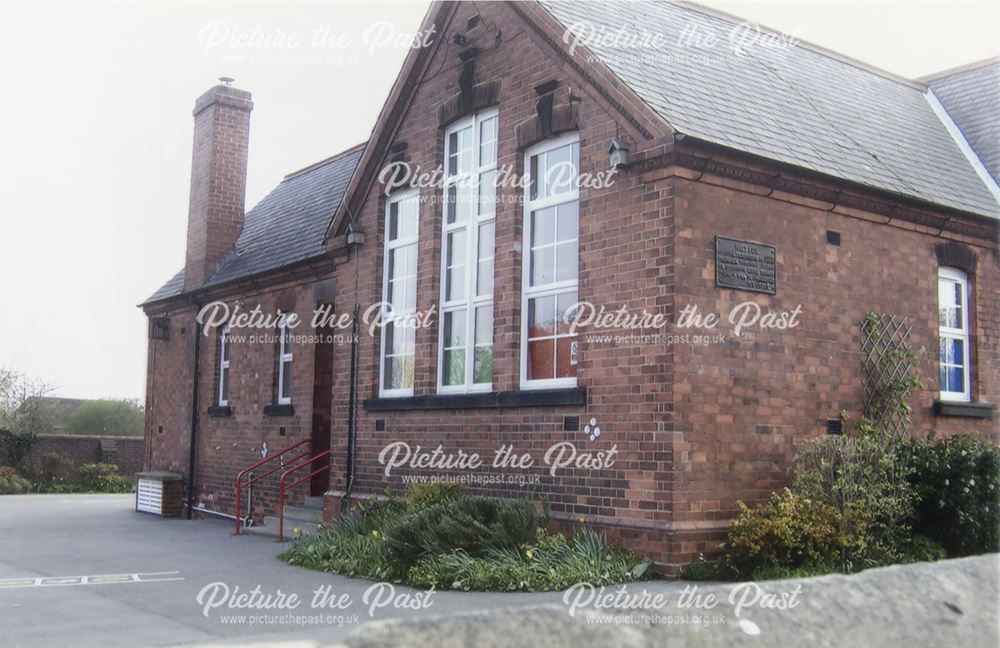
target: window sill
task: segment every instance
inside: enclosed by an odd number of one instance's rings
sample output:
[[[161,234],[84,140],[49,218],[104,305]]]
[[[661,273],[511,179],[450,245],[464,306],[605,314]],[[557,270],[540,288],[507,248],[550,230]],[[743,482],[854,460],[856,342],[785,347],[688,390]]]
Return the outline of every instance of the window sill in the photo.
[[[462,409],[490,409],[528,407],[543,407],[587,404],[587,390],[583,386],[574,388],[526,391],[470,393],[466,394],[443,394],[394,398],[373,398],[362,401],[366,411],[398,411],[421,410]]]
[[[207,409],[207,413],[209,417],[216,418],[228,417],[232,415],[232,407],[228,406],[211,406]]]
[[[264,416],[274,417],[287,416],[291,416],[295,413],[292,404],[271,404],[265,406],[263,410]]]
[[[934,405],[934,413],[939,416],[957,417],[961,417],[981,419],[991,419],[993,415],[994,405],[986,402],[967,402],[935,400]]]

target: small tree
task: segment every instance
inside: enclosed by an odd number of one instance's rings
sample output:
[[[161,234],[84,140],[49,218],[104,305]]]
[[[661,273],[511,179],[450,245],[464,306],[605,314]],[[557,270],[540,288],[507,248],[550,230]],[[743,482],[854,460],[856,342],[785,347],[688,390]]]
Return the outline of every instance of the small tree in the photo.
[[[24,470],[23,462],[28,455],[37,435],[50,430],[52,426],[51,411],[45,407],[42,397],[51,391],[47,385],[16,370],[0,366],[0,465],[5,465]]]

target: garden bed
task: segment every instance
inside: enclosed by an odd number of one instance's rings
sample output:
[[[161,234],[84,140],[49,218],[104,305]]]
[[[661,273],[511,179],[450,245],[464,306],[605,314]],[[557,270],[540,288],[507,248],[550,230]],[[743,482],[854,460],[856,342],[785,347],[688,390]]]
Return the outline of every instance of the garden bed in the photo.
[[[608,544],[600,534],[586,529],[570,537],[545,530],[546,517],[537,513],[533,501],[467,496],[456,485],[436,484],[413,487],[405,501],[393,498],[360,506],[346,514],[336,525],[298,539],[280,558],[291,564],[343,575],[402,583],[416,587],[472,591],[537,591],[560,590],[583,581],[595,586],[616,584],[647,579],[655,575],[650,561]]]

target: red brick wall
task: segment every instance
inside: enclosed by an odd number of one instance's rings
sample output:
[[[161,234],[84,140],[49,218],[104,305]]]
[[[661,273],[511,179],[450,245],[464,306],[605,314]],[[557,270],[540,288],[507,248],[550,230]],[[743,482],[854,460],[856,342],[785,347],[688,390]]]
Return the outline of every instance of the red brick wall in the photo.
[[[218,404],[219,337],[217,328],[200,338],[200,370],[194,504],[216,511],[233,513],[234,477],[242,469],[260,460],[264,443],[271,455],[310,436],[314,349],[308,336],[312,334],[313,289],[311,284],[304,286],[282,285],[264,292],[242,295],[240,308],[248,312],[258,305],[263,313],[295,311],[304,321],[294,332],[299,337],[293,345],[292,415],[266,416],[263,408],[276,402],[277,367],[275,330],[237,329],[232,330],[230,358],[229,416],[209,416],[208,409]],[[157,354],[155,376],[149,394],[147,424],[152,450],[146,469],[174,471],[187,475],[190,438],[194,325],[194,311],[172,317],[172,338],[168,341],[150,341]],[[275,509],[278,496],[277,473],[254,484],[254,515],[259,518]],[[304,486],[291,492],[290,502],[300,501],[305,492]],[[182,322],[186,322],[186,334],[178,333]],[[228,301],[228,307],[235,308],[234,301]]]
[[[42,459],[46,454],[55,453],[67,457],[77,466],[87,463],[109,463],[117,465],[119,474],[130,477],[143,469],[144,439],[136,437],[122,437],[56,434],[38,436],[27,461],[37,470]]]
[[[445,452],[476,452],[489,461],[502,444],[512,445],[517,453],[531,453],[537,466],[529,471],[483,469],[479,471],[538,476],[540,484],[469,486],[472,492],[496,495],[546,498],[555,514],[564,518],[619,519],[619,524],[641,528],[668,519],[666,480],[670,464],[669,446],[671,377],[667,351],[630,344],[617,347],[581,344],[577,383],[589,390],[587,406],[388,412],[369,412],[359,405],[356,494],[373,494],[405,488],[399,476],[419,471],[398,469],[386,480],[377,456],[386,444],[400,440],[429,450],[441,445]],[[641,187],[637,177],[623,176],[610,189],[581,191],[579,299],[599,304],[627,305],[632,310],[669,311],[672,282],[669,263],[672,229],[670,186]],[[482,14],[482,24],[500,28],[506,41],[496,50],[489,31],[476,65],[476,83],[500,79],[498,165],[510,165],[523,173],[523,151],[517,149],[514,125],[535,117],[536,85],[557,79],[556,104],[566,102],[570,88],[579,101],[581,170],[590,174],[608,169],[607,146],[614,135],[629,132],[602,97],[564,65],[556,64],[551,50],[502,4],[460,5],[453,22],[457,30],[476,9]],[[519,188],[501,189],[497,213],[494,276],[494,390],[518,391],[521,313],[522,211]],[[439,125],[438,108],[456,92],[460,65],[455,48],[439,52],[401,124],[395,141],[406,141],[409,164],[428,172],[442,165],[444,128]],[[375,188],[356,217],[367,238],[359,257],[336,271],[340,310],[381,301],[382,281],[383,201]],[[417,308],[424,311],[440,301],[441,210],[437,188],[421,191]],[[551,445],[572,440],[581,451],[606,452],[616,445],[619,458],[609,470],[566,469],[555,479],[546,472],[541,458]],[[436,325],[416,332],[415,396],[436,394],[439,332]],[[333,489],[344,489],[348,375],[335,371],[333,443],[336,453],[332,478]],[[378,397],[379,337],[362,333],[359,350],[359,399]],[[604,431],[598,440],[590,442],[581,427],[593,416]],[[581,432],[563,431],[563,416],[580,415]],[[641,549],[657,554],[661,549],[647,541]],[[384,421],[385,431],[376,431],[376,420]]]
[[[676,183],[676,309],[695,304],[701,313],[717,313],[724,319],[716,331],[727,336],[724,344],[675,345],[674,518],[680,530],[703,527],[675,545],[675,560],[710,547],[703,529],[714,521],[722,528],[735,512],[737,500],[759,501],[788,482],[787,469],[800,441],[826,433],[826,422],[845,411],[856,420],[863,406],[861,337],[860,322],[871,311],[907,316],[912,327],[911,349],[925,348],[918,371],[925,387],[913,398],[912,434],[978,432],[1000,439],[1000,420],[978,420],[935,416],[931,407],[938,391],[937,336],[937,263],[934,246],[946,240],[915,226],[887,225],[807,204],[802,198],[797,205],[729,182],[730,188],[717,186],[718,179],[704,178],[699,182],[677,178]],[[1000,280],[995,247],[967,240],[979,256],[972,301],[977,304],[973,350],[978,352],[974,373],[975,397],[994,403],[1000,400],[1000,385],[997,380],[1000,322],[997,316]],[[777,249],[777,295],[715,288],[714,239],[716,235],[774,245]],[[733,306],[749,300],[767,309],[790,311],[801,304],[800,326],[790,330],[750,330],[737,337],[726,317]],[[841,246],[827,244],[826,230],[841,232]]]

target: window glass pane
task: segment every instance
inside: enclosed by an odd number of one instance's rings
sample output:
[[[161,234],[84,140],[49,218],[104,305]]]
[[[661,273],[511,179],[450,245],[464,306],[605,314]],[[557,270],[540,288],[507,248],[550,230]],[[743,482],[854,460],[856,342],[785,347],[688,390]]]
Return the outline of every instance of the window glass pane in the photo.
[[[534,200],[538,198],[540,188],[539,184],[540,180],[538,176],[539,156],[536,155],[529,158],[529,199]]]
[[[442,375],[442,384],[447,385],[460,385],[465,384],[465,366],[467,323],[465,310],[445,312],[444,329],[444,345]]]
[[[492,346],[493,330],[493,312],[492,305],[478,307],[475,312],[475,338],[473,378],[473,383],[488,383],[492,382],[493,350]]]
[[[478,194],[478,187],[468,178],[464,178],[448,186],[448,201],[447,223],[465,222],[475,211]]]
[[[228,362],[230,358],[230,346],[231,346],[228,334],[224,332],[222,342],[222,350],[223,362]]]
[[[466,232],[464,229],[447,234],[446,284],[445,301],[451,301],[465,298],[465,261],[467,252],[466,247]]]
[[[575,240],[568,243],[559,244],[556,248],[556,264],[555,279],[557,282],[566,281],[574,281],[577,279],[578,259],[578,244]]]
[[[964,344],[962,340],[951,338],[942,338],[941,343],[942,350],[941,353],[941,362],[947,364],[956,365],[960,366],[964,364]]]
[[[550,244],[555,241],[555,223],[556,207],[551,207],[545,209],[534,211],[532,218],[532,234],[531,247],[537,247],[543,245]]]
[[[459,147],[459,134],[457,131],[450,134],[449,137],[448,148],[449,152],[448,175],[454,175],[458,173]]]
[[[554,367],[555,341],[552,337],[539,340],[529,341],[528,346],[527,368],[528,380],[550,379],[554,377]]]
[[[478,262],[476,282],[476,296],[482,296],[493,294],[493,266],[494,244],[494,223],[490,222],[479,226],[478,247]]]
[[[292,364],[290,361],[286,361],[282,363],[283,365],[281,391],[281,396],[284,398],[291,398],[292,374]]]
[[[489,171],[480,175],[479,186],[479,215],[487,215],[495,213],[496,207],[496,197],[497,193],[496,184],[496,171]]]
[[[567,241],[578,238],[578,201],[573,201],[558,206],[557,227],[557,241]]]
[[[532,286],[545,285],[553,282],[554,274],[554,263],[555,249],[552,247],[545,247],[540,249],[532,251],[530,257],[530,281]]]
[[[395,241],[398,237],[398,211],[399,203],[395,202],[389,205],[389,212],[388,227],[389,231],[388,236],[388,241]]]
[[[528,299],[528,337],[533,338],[547,336],[555,335],[555,316],[556,296],[546,296]]]
[[[445,349],[443,353],[442,384],[446,386],[462,385],[465,384],[465,347],[456,349]]]
[[[475,384],[488,384],[492,382],[493,354],[493,349],[492,345],[475,347],[474,354],[474,375],[473,379]]]
[[[575,377],[577,374],[577,366],[572,352],[577,342],[577,337],[561,337],[556,340],[556,348],[555,377],[560,378]]]
[[[475,338],[475,344],[480,345],[492,345],[493,333],[493,305],[476,307]]]
[[[577,302],[577,292],[575,289],[568,292],[560,293],[557,297],[555,320],[558,334],[570,334],[570,324],[566,322],[568,313],[571,322],[573,314],[571,310]]]
[[[492,117],[480,123],[480,166],[487,166],[493,164],[496,159],[496,117]]]
[[[447,348],[465,346],[467,333],[466,311],[463,309],[445,313],[444,332],[444,346]]]
[[[413,198],[410,198],[393,203],[390,208],[390,224],[392,224],[393,211],[397,214],[397,223],[395,226],[397,237],[390,237],[390,240],[411,238],[415,236],[417,231],[417,200]]]
[[[220,378],[221,386],[221,393],[220,400],[224,401],[228,401],[229,385],[229,368],[223,368],[221,372]]]

